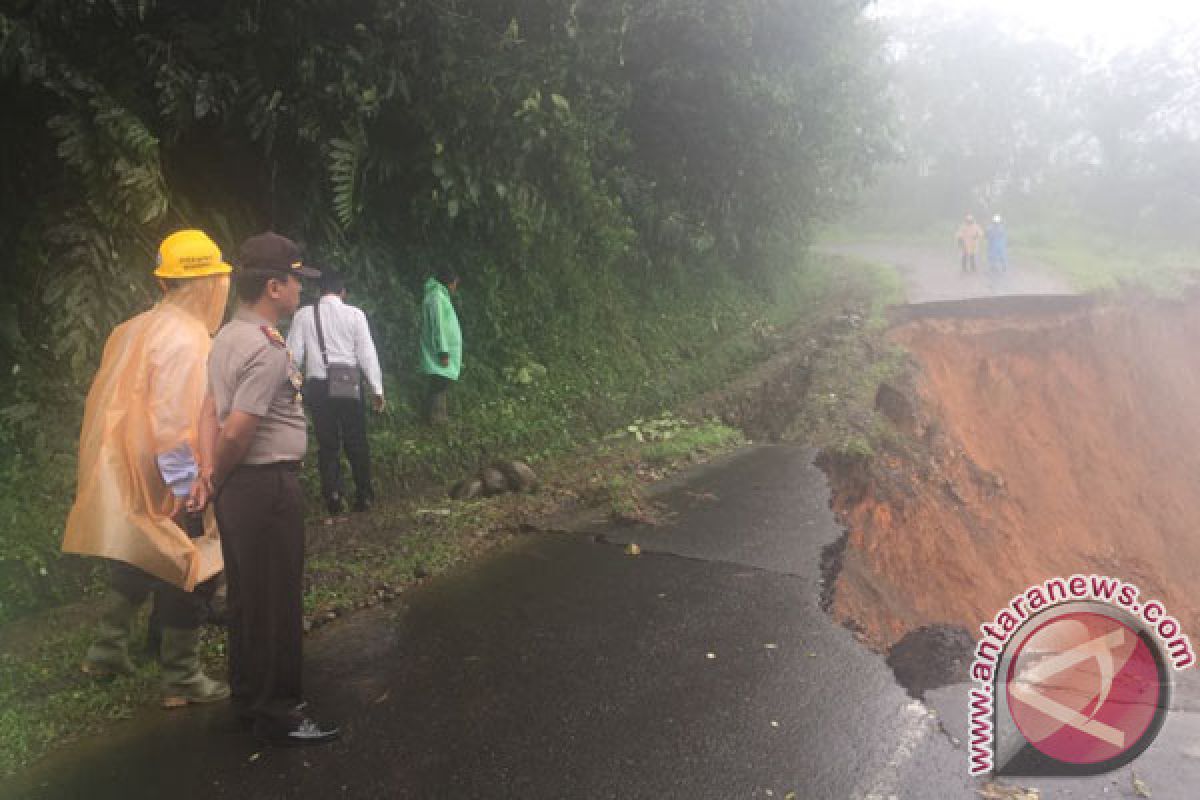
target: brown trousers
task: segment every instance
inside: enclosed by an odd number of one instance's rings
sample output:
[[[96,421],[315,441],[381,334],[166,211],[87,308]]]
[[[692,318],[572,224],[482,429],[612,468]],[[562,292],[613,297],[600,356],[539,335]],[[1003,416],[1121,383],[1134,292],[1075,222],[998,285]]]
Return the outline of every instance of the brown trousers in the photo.
[[[263,466],[242,465],[233,472],[221,488],[214,506],[220,528],[227,583],[228,650],[231,694],[237,713],[269,723],[284,721],[302,700],[303,574],[304,556],[304,498],[298,478],[298,465],[283,463]]]

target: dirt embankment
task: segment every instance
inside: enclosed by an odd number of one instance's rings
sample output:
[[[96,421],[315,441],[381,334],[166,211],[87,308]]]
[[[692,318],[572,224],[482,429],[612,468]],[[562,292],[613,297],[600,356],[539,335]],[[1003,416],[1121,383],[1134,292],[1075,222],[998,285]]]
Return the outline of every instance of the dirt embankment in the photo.
[[[1049,314],[914,320],[892,329],[890,337],[909,351],[917,367],[913,386],[897,395],[881,394],[911,442],[877,459],[867,480],[842,480],[834,502],[850,529],[833,597],[833,612],[884,648],[923,624],[958,624],[973,632],[1026,586],[1060,575],[1099,573],[1137,583],[1145,595],[1158,596],[1194,636],[1200,636],[1200,598],[1194,590],[1200,561],[1200,300],[1174,304],[1142,302]]]

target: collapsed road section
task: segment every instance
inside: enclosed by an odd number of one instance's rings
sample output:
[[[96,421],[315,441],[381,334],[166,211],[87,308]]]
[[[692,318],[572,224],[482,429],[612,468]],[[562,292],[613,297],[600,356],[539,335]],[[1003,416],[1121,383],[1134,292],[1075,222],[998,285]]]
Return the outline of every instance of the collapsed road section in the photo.
[[[910,384],[881,387],[877,405],[902,432],[866,469],[827,464],[835,487],[834,504],[848,530],[829,603],[834,614],[882,650],[926,626],[960,626],[973,633],[1017,592],[1055,575],[1111,575],[1141,587],[1146,600],[1159,599],[1175,612],[1187,631],[1200,631],[1200,606],[1192,589],[1200,559],[1200,375],[1194,350],[1200,338],[1200,297],[1173,302],[1140,298],[1103,302],[1073,297],[1003,298],[910,306],[898,311],[888,337],[911,355]]]

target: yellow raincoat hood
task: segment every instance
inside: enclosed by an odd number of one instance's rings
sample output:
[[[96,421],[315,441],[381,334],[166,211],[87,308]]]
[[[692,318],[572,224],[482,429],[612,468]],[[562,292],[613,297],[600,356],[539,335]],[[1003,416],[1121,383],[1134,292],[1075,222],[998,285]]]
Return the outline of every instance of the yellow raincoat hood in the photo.
[[[169,517],[173,496],[160,475],[156,457],[185,443],[198,454],[197,425],[206,388],[207,362],[212,337],[222,322],[229,288],[229,275],[215,275],[179,281],[154,308],[118,325],[107,341],[100,366],[87,397],[80,442],[77,497],[68,519],[63,544],[64,552],[104,557],[129,563],[165,581],[191,591],[196,585],[224,569],[211,508],[205,514],[206,536],[193,540]]]

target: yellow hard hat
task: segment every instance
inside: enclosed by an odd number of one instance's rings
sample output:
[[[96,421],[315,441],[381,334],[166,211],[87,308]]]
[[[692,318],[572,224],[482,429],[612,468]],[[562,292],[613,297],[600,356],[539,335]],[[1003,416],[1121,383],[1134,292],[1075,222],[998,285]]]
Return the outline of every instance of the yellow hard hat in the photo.
[[[202,231],[194,229],[187,229],[173,233],[163,240],[159,247],[154,275],[161,278],[176,279],[185,279],[232,273],[232,268],[223,259],[219,249],[209,236]]]

